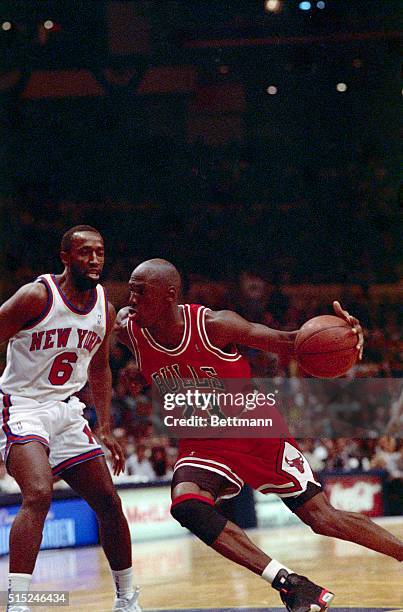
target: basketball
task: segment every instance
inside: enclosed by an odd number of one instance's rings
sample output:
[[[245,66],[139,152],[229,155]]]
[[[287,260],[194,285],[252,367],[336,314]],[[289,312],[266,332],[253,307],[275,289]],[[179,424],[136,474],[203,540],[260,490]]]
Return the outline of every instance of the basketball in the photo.
[[[313,376],[321,378],[334,378],[344,375],[356,362],[359,353],[356,348],[357,340],[357,335],[353,332],[352,328],[346,321],[339,317],[330,315],[323,315],[312,318],[301,327],[296,337],[295,346],[296,355],[298,363],[305,372]]]

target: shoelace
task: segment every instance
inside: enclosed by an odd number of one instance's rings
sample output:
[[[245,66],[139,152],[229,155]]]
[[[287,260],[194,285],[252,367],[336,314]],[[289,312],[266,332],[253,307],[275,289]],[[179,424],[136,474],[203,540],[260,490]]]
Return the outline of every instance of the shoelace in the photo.
[[[129,598],[117,598],[115,601],[115,606],[114,611],[117,612],[125,612],[126,607],[128,603],[133,604],[138,605],[137,602],[140,592],[140,587],[136,585],[133,595]]]

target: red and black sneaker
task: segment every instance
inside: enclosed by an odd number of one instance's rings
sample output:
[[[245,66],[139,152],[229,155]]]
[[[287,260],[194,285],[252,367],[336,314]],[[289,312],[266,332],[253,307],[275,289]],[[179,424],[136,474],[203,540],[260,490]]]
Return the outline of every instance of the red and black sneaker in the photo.
[[[281,599],[285,605],[288,612],[325,612],[334,598],[334,594],[322,587],[315,584],[305,577],[292,573],[288,573],[285,569],[281,569],[277,574],[272,584],[273,588],[279,591]]]

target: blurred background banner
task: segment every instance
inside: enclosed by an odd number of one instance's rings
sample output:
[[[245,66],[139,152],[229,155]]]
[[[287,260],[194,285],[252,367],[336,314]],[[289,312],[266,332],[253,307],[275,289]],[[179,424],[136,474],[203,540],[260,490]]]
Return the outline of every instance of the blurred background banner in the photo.
[[[45,522],[41,549],[48,549],[87,546],[97,544],[99,540],[97,520],[95,514],[83,499],[59,499],[53,501]],[[0,514],[0,555],[8,554],[9,550],[9,536],[13,521],[20,507],[19,500],[10,498],[18,496],[14,495],[2,499]]]

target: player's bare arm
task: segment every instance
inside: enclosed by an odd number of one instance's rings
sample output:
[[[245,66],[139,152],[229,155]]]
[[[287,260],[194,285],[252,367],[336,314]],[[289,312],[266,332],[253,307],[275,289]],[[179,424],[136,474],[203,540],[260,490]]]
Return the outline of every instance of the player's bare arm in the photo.
[[[108,322],[105,336],[103,341],[91,361],[88,372],[88,378],[94,400],[99,426],[99,436],[101,441],[108,449],[112,455],[112,461],[114,473],[119,474],[124,468],[125,461],[123,451],[111,432],[110,409],[112,386],[112,377],[109,362],[109,354],[111,333],[115,323],[116,314],[113,305],[108,302]]]
[[[17,333],[30,321],[38,318],[46,307],[48,296],[47,290],[43,283],[36,282],[25,285],[18,290],[14,295],[1,305],[0,310],[0,343],[6,342]]]
[[[249,322],[239,315],[231,311],[209,311],[206,315],[206,326],[208,335],[212,343],[216,346],[223,348],[230,344],[241,344],[249,347],[281,354],[287,354],[291,355],[294,349],[294,342],[298,330],[294,331],[283,331],[275,330],[263,325]],[[333,303],[335,314],[348,322],[353,328],[358,337],[357,346],[360,352],[360,359],[362,355],[363,343],[363,332],[358,320],[343,309],[338,301]]]
[[[128,319],[130,315],[130,307],[125,307],[118,311],[116,318],[113,329],[113,334],[117,341],[123,344],[129,348],[131,347],[127,326]]]
[[[249,322],[235,312],[223,310],[224,311],[208,311],[206,314],[206,328],[210,341],[216,346],[223,348],[228,345],[233,344],[240,344],[261,350],[279,353],[291,354],[293,350],[296,331],[291,332],[274,330],[263,325]]]
[[[124,307],[117,314],[113,330],[113,335],[114,339],[128,347],[132,353],[132,344],[129,336],[128,329],[128,320],[130,316],[130,307]],[[142,388],[149,386],[146,380],[142,374],[139,369],[137,375],[135,378],[132,368],[130,379],[131,384],[138,384]]]

